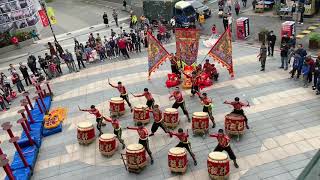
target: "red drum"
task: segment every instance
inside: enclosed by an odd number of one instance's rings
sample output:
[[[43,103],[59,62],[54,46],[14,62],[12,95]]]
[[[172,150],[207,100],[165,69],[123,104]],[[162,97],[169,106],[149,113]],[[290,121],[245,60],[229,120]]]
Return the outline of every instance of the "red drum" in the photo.
[[[187,157],[186,150],[185,148],[175,147],[173,148],[171,148],[168,153],[168,165],[172,173],[173,172],[179,172],[184,173],[187,169],[187,164],[188,162]]]
[[[211,152],[208,157],[207,164],[209,176],[213,179],[228,179],[229,175],[229,162],[227,154],[220,152]]]
[[[164,117],[164,123],[166,127],[171,128],[173,129],[177,127],[179,123],[179,114],[177,109],[173,108],[166,108],[163,115]]]
[[[150,119],[149,112],[147,111],[148,107],[145,105],[139,105],[135,107],[134,108],[134,122],[143,122],[141,123],[145,124],[149,123]]]
[[[231,113],[225,116],[225,131],[229,134],[233,135],[237,135],[244,134],[245,132],[245,119],[242,115]]]
[[[208,113],[204,112],[194,112],[192,118],[192,127],[193,133],[199,133],[206,134],[204,133],[208,132],[209,126],[209,118]]]
[[[146,154],[145,148],[140,144],[131,144],[127,146],[126,151],[126,157],[128,169],[130,171],[140,171],[138,170],[146,166],[147,163]]]
[[[95,140],[95,131],[94,127],[92,123],[88,122],[84,121],[86,122],[81,122],[78,124],[77,131],[77,136],[79,144],[89,144]]]
[[[112,156],[117,149],[118,146],[116,142],[116,135],[112,134],[102,134],[99,139],[99,150],[101,154],[108,156]]]
[[[113,115],[123,115],[125,112],[125,106],[123,98],[119,97],[114,97],[109,101],[110,103],[110,107],[109,105],[110,109],[108,110],[110,110],[110,114]]]

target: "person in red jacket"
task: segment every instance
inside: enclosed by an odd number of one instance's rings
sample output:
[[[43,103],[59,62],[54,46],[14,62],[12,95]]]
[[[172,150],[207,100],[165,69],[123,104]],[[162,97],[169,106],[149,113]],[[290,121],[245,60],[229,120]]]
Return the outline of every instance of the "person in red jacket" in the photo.
[[[96,118],[97,126],[96,126],[99,132],[99,135],[100,137],[103,133],[101,129],[102,123],[102,119],[104,118],[99,111],[94,105],[91,105],[90,109],[80,109],[80,107],[78,107],[80,111],[82,111],[89,112],[89,113],[94,115]]]
[[[215,128],[215,123],[214,118],[212,112],[212,108],[213,104],[212,99],[207,96],[207,93],[202,93],[202,96],[198,91],[197,93],[200,99],[202,104],[203,104],[203,112],[207,112],[213,125],[212,124],[212,128]]]
[[[153,109],[154,107],[154,103],[155,103],[154,99],[152,95],[148,90],[148,88],[144,88],[144,93],[137,95],[131,94],[135,97],[142,97],[144,96],[147,100],[146,104],[148,107]]]
[[[188,134],[188,129],[186,133],[184,133],[182,128],[179,128],[178,131],[178,133],[173,132],[169,132],[171,138],[173,136],[179,137],[177,138],[181,141],[175,146],[177,147],[181,147],[186,149],[190,154],[193,159],[195,167],[197,165],[197,161],[196,160],[195,155],[192,151],[191,146],[191,144],[188,140],[189,135]]]
[[[136,130],[138,132],[139,138],[139,144],[143,145],[146,150],[148,154],[151,159],[151,164],[153,164],[154,160],[153,161],[152,153],[149,147],[148,132],[147,128],[145,128],[141,122],[137,122],[137,126],[139,127],[135,128],[137,127],[127,127],[127,129],[132,130]]]
[[[154,105],[154,108],[150,110],[150,108],[148,111],[153,113],[154,120],[154,124],[153,122],[151,129],[151,135],[150,133],[149,137],[154,135],[154,133],[159,129],[157,128],[161,127],[165,133],[168,133],[168,130],[167,129],[162,122],[163,122],[162,112],[159,108],[159,105],[155,104],[157,105]]]
[[[235,101],[225,101],[224,104],[229,104],[233,106],[234,107],[234,111],[233,109],[232,113],[239,114],[243,116],[244,116],[246,125],[246,128],[249,129],[248,123],[248,119],[247,119],[246,115],[245,115],[243,110],[242,107],[248,107],[250,106],[249,103],[246,104],[240,101],[239,97],[237,97],[236,96]]]
[[[116,116],[112,116],[111,118],[109,117],[103,117],[105,121],[110,122],[112,126],[114,129],[114,133],[119,141],[122,145],[122,149],[126,148],[125,147],[125,144],[123,139],[122,138],[122,129],[120,125],[119,121]]]
[[[122,85],[122,82],[119,81],[117,86],[110,83],[109,78],[108,79],[108,83],[111,87],[116,88],[119,92],[120,93],[120,97],[124,99],[127,103],[130,108],[132,109],[131,102],[130,104],[129,99],[125,86]]]
[[[234,164],[234,165],[237,169],[239,167],[236,160],[236,157],[230,146],[230,137],[229,139],[228,135],[224,134],[223,129],[219,129],[218,132],[218,134],[212,134],[208,136],[217,138],[218,142],[218,144],[215,148],[214,151],[217,151],[222,152],[223,150],[227,151],[228,154],[231,160],[233,160]]]
[[[170,100],[173,97],[175,100],[174,105],[173,103],[172,108],[178,109],[180,106],[183,112],[187,117],[188,118],[188,122],[191,122],[191,120],[187,110],[185,106],[184,98],[183,97],[182,92],[181,92],[179,87],[176,87],[176,90],[174,91],[173,92],[169,97]]]
[[[127,46],[127,42],[126,42],[125,38],[120,38],[118,41],[118,46],[120,50],[124,57],[128,57],[126,58],[130,59],[129,54],[128,54],[126,46]]]

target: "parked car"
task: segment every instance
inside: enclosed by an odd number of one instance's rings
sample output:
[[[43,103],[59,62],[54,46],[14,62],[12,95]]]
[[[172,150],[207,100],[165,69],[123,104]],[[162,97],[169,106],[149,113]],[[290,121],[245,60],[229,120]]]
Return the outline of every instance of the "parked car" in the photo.
[[[197,14],[204,14],[205,16],[205,18],[207,18],[211,16],[211,10],[210,8],[199,1],[197,0],[187,0],[190,4],[191,2],[191,4],[195,10]]]

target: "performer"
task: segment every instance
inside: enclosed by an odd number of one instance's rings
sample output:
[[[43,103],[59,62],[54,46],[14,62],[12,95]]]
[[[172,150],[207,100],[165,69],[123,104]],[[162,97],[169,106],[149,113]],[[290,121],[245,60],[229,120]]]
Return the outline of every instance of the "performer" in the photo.
[[[159,105],[155,104],[157,105],[154,105],[154,108],[150,110],[150,108],[148,111],[153,113],[154,121],[153,125],[152,123],[151,132],[152,132],[149,136],[149,137],[154,135],[154,133],[159,129],[157,128],[161,127],[165,133],[168,133],[168,130],[167,129],[162,122],[163,121],[162,112],[159,108]]]
[[[172,53],[171,53],[169,58],[170,60],[171,65],[171,69],[172,73],[173,73],[177,75],[178,75],[179,78],[181,78],[181,73],[180,73],[178,64],[177,57]]]
[[[176,90],[169,96],[169,100],[173,97],[175,99],[175,103],[173,104],[172,108],[178,109],[180,106],[183,112],[187,117],[188,118],[188,122],[191,122],[191,120],[189,116],[188,111],[186,109],[184,99],[179,87],[176,87]]]
[[[143,124],[141,122],[137,122],[137,126],[139,127],[135,128],[137,127],[127,127],[127,129],[132,130],[136,130],[138,132],[139,138],[139,144],[143,145],[146,150],[148,154],[151,159],[151,164],[153,164],[154,160],[153,162],[152,152],[150,151],[148,137],[148,132],[147,128],[143,127]]]
[[[227,101],[224,102],[224,104],[229,104],[233,106],[234,107],[234,111],[233,109],[232,113],[239,114],[243,116],[244,116],[246,125],[246,128],[249,129],[248,122],[248,120],[242,108],[242,107],[246,106],[244,107],[250,107],[249,103],[246,104],[240,101],[239,97],[235,97],[235,101],[231,102]]]
[[[178,131],[178,133],[173,132],[169,132],[171,138],[174,134],[174,136],[178,137],[180,141],[176,146],[177,147],[181,147],[186,149],[190,154],[193,159],[195,167],[197,165],[197,161],[196,160],[195,155],[192,151],[191,147],[191,143],[188,140],[189,134],[188,136],[188,131],[187,129],[187,133],[184,133],[182,128],[179,128]]]
[[[200,76],[197,74],[199,74],[197,70],[195,71],[193,71],[191,76],[187,74],[182,71],[182,72],[187,78],[191,78],[192,85],[191,90],[191,95],[192,93],[191,97],[193,97],[196,93],[197,92],[199,91],[199,86]]]
[[[125,149],[125,144],[123,139],[122,138],[122,129],[120,125],[119,120],[118,121],[117,116],[113,115],[115,116],[110,117],[112,118],[108,117],[103,117],[105,121],[109,122],[111,123],[113,128],[114,128],[114,133],[117,137],[117,138],[122,145],[122,149]]]
[[[148,107],[153,109],[154,105],[154,101],[155,102],[153,97],[152,95],[148,90],[148,88],[144,88],[144,93],[142,94],[137,95],[131,94],[135,97],[140,97],[144,96],[147,100],[146,104]]]
[[[111,87],[118,89],[119,93],[120,93],[120,97],[124,99],[127,103],[130,108],[132,109],[131,102],[130,104],[129,99],[125,86],[122,85],[122,82],[119,81],[117,86],[110,83],[109,79],[108,77],[108,82]]]
[[[212,99],[208,97],[207,98],[207,93],[202,93],[202,96],[198,91],[197,93],[200,99],[202,104],[203,104],[203,112],[207,112],[213,125],[212,124],[212,128],[215,128],[215,123],[214,118],[212,114],[212,108],[213,104],[212,103]]]
[[[95,115],[97,124],[97,126],[96,126],[99,132],[99,136],[101,136],[103,133],[101,129],[103,116],[101,114],[97,108],[96,109],[94,105],[91,105],[90,109],[80,109],[79,105],[78,107],[80,111],[90,112],[88,113]]]
[[[233,160],[234,165],[237,169],[239,166],[236,161],[236,157],[230,146],[230,137],[229,139],[228,135],[224,134],[223,129],[219,129],[218,132],[218,134],[212,134],[208,136],[212,137],[216,137],[218,141],[218,145],[215,147],[214,151],[217,151],[222,152],[223,150],[227,151],[228,154],[231,160]]]

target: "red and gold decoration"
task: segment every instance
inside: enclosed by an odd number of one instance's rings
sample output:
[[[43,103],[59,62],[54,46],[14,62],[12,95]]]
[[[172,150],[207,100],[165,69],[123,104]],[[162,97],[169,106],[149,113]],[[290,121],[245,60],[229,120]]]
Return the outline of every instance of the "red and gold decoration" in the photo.
[[[185,75],[183,75],[184,79],[183,77],[183,82],[182,87],[185,88],[190,88],[192,87],[192,83],[191,78],[189,78]],[[193,72],[195,68],[193,66],[189,66],[188,65],[184,66],[184,70],[183,68],[184,73],[190,76],[192,76],[192,72]]]
[[[178,125],[180,120],[179,119],[179,114],[177,109],[173,108],[166,108],[163,115],[164,121],[165,126],[172,129],[176,128]]]
[[[197,133],[203,134],[207,133],[209,128],[209,117],[207,113],[205,112],[194,112],[192,118],[192,129],[194,134],[199,134]]]
[[[232,78],[234,77],[233,63],[232,58],[232,39],[230,29],[228,28],[220,37],[217,42],[211,49],[208,54],[210,56],[216,61],[219,63],[228,70]]]
[[[78,123],[77,132],[77,136],[79,144],[85,144],[83,145],[89,144],[95,140],[95,130],[93,124],[89,122],[86,121]]]
[[[168,165],[172,173],[173,172],[178,172],[182,173],[186,172],[187,168],[187,164],[188,162],[187,158],[186,149],[185,148],[175,147],[173,148],[171,148],[168,153]]]
[[[227,154],[226,154],[222,152],[211,152],[208,157],[207,164],[208,171],[209,175],[212,179],[228,179],[229,175],[229,162]]]
[[[225,129],[226,133],[233,135],[240,135],[245,133],[245,119],[242,115],[231,113],[225,116]]]
[[[114,97],[108,102],[110,103],[109,108],[110,106],[109,110],[111,115],[123,115],[125,112],[125,106],[123,98],[119,97]]]
[[[42,9],[38,11],[39,16],[42,23],[43,27],[47,27],[49,24],[49,20],[44,9]]]
[[[134,107],[133,111],[133,115],[134,115],[133,119],[135,123],[140,122],[144,124],[146,124],[150,122],[150,116],[148,111],[147,110],[148,107],[145,105],[138,105]]]
[[[161,64],[168,58],[169,54],[166,50],[153,35],[149,32],[147,32],[148,44],[148,77],[150,80],[151,73],[158,69]]]
[[[112,134],[102,134],[99,139],[99,150],[101,154],[108,156],[112,156],[115,152],[116,151],[118,146],[116,140],[116,135]]]
[[[133,172],[139,171],[146,166],[147,162],[146,153],[145,148],[140,144],[131,144],[127,146],[126,151],[126,156],[127,166],[129,171],[135,171]]]
[[[65,108],[55,108],[57,109],[53,109],[49,114],[44,116],[44,128],[48,129],[52,129],[57,127],[65,120],[67,113],[67,109]]]
[[[169,73],[167,76],[168,79],[166,81],[166,87],[169,88],[177,86],[181,83],[180,79],[178,75],[174,73]]]

